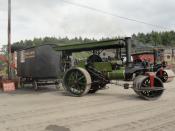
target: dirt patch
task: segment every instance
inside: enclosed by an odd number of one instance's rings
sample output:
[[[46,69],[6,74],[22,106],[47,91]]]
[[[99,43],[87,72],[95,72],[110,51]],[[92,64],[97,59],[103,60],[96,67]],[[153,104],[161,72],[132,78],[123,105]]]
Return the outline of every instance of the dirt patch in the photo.
[[[52,125],[48,125],[50,126],[46,127],[46,130],[49,131],[70,131],[70,129],[63,126]]]
[[[31,88],[19,89],[13,93],[4,93],[0,91],[0,131],[173,131],[175,128],[175,106],[174,102],[175,98],[175,80],[172,82],[164,84],[165,90],[161,98],[155,101],[146,101],[141,99],[136,95],[132,89],[125,90],[121,87],[113,85],[107,85],[111,88],[104,90],[98,91],[97,93],[80,97],[74,97],[66,96],[62,88],[58,91],[54,88],[48,87],[42,88],[36,92]]]

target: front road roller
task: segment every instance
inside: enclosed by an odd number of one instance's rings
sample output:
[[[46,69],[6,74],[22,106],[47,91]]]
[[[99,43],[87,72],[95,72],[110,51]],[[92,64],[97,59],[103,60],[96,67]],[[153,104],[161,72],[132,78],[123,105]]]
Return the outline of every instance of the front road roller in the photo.
[[[143,75],[137,76],[134,80],[133,85],[133,89],[136,93],[137,94],[142,98],[148,100],[155,100],[157,99],[163,94],[164,90],[163,82],[157,77],[153,74],[149,74],[147,75]]]
[[[65,89],[69,94],[69,95],[74,96],[82,96],[88,93],[91,87],[91,79],[90,75],[85,69],[77,67],[73,68],[72,68],[67,71],[64,76],[63,81],[63,86]]]
[[[163,68],[159,69],[156,73],[156,76],[160,78],[163,82],[169,82],[173,81],[173,80],[175,76],[174,72],[172,70],[168,69],[161,69]]]

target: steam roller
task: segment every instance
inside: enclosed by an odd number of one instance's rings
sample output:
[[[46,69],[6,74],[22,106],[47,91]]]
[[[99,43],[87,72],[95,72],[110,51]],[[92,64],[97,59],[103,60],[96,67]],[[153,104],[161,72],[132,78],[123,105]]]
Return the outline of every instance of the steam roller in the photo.
[[[102,89],[104,89],[107,84],[115,84],[110,81],[116,80],[119,80],[124,72],[122,73],[122,70],[118,71],[115,71],[116,74],[114,76],[114,70],[112,73],[112,77],[110,75],[106,75],[90,67],[86,67],[85,69],[80,67],[75,67],[77,68],[72,68],[67,71],[64,77],[63,82],[65,90],[71,95],[74,96],[82,96],[89,93],[94,93],[99,90]],[[130,85],[126,82],[125,84],[121,85],[117,83],[114,85],[123,86],[125,90],[126,89],[132,88],[135,92],[138,95],[142,98],[148,100],[155,100],[157,99],[163,94],[164,90],[163,81],[162,83],[161,79],[156,76],[155,73],[147,73],[147,75],[140,75],[135,78],[132,85]],[[110,72],[106,73],[109,74],[112,72]]]
[[[153,100],[157,99],[163,94],[164,90],[164,86],[162,80],[155,75],[155,73],[148,72],[144,73],[140,73],[145,71],[145,69],[140,67],[132,66],[131,59],[131,40],[130,38],[127,38],[123,39],[118,42],[111,41],[90,43],[89,44],[84,44],[80,46],[80,50],[78,50],[78,46],[72,51],[93,50],[93,54],[89,57],[85,63],[78,64],[71,68],[67,70],[64,74],[63,81],[63,85],[66,91],[72,96],[81,96],[85,95],[89,93],[96,93],[98,90],[105,89],[106,85],[109,84],[115,84],[115,85],[124,87],[124,89],[128,89],[130,88],[134,90],[134,92],[142,98],[148,100]],[[126,65],[119,66],[117,63],[116,65],[110,61],[103,61],[100,57],[101,50],[108,49],[113,49],[115,48],[125,48],[126,50],[126,55],[127,61]],[[137,74],[135,78],[134,77],[133,82],[131,85],[129,81],[125,81],[133,78],[133,74]],[[69,51],[70,46],[66,46],[65,49]],[[123,85],[118,81],[125,80]],[[116,81],[115,83],[112,81]],[[73,46],[70,47],[73,48]]]

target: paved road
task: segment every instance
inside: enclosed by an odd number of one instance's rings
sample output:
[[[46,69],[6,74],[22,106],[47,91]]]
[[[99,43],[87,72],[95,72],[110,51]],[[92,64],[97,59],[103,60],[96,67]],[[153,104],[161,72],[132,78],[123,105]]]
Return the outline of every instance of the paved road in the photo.
[[[94,95],[89,95],[82,97],[74,97],[66,96],[63,90],[58,91],[53,88],[43,88],[37,92],[34,91],[30,88],[25,89],[21,89],[13,93],[7,94],[0,92],[0,131],[132,131],[173,131],[175,128],[175,81],[171,82],[172,83],[165,84],[166,90],[162,97],[158,100],[154,101],[146,101],[141,99],[131,90],[125,90],[120,87],[109,85],[111,88],[104,90],[100,91]]]

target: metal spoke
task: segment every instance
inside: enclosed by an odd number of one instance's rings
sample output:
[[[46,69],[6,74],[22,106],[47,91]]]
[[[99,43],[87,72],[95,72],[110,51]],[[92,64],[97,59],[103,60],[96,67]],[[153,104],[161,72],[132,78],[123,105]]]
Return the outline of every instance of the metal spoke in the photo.
[[[78,79],[79,81],[81,80],[86,77],[83,75]]]

